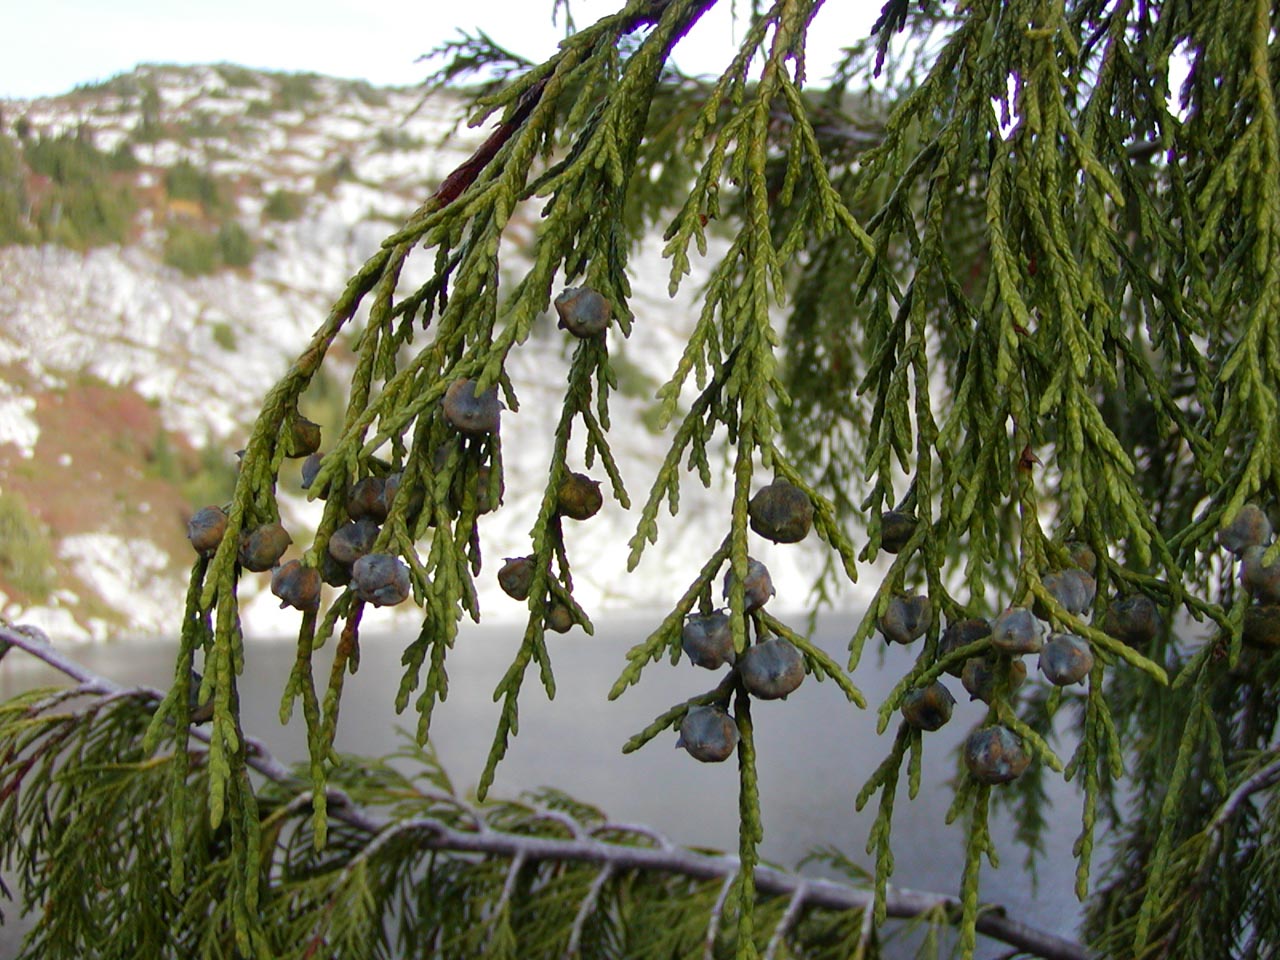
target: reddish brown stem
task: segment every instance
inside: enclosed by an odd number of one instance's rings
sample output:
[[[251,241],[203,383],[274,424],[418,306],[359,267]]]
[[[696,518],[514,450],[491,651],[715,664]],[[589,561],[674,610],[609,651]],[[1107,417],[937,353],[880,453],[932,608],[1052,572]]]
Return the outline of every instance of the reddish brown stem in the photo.
[[[470,186],[503,146],[514,134],[528,117],[540,99],[548,80],[544,77],[522,95],[516,108],[511,115],[499,125],[471,156],[446,177],[428,204],[432,209],[439,210],[455,200]]]

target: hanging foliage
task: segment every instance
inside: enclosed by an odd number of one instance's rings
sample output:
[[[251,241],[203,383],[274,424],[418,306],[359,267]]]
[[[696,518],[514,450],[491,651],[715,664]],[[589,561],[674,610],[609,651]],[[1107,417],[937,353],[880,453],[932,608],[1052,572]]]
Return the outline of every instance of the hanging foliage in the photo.
[[[638,0],[570,35],[546,63],[527,64],[478,35],[446,50],[442,83],[494,66],[470,119],[493,124],[488,138],[356,273],[307,347],[262,403],[220,537],[193,566],[174,685],[149,725],[148,751],[179,731],[168,766],[171,892],[182,890],[204,829],[226,838],[224,910],[240,953],[271,956],[276,932],[260,888],[271,818],[253,789],[236,685],[246,663],[236,592],[246,570],[270,570],[292,536],[304,555],[276,592],[301,610],[296,664],[282,696],[282,717],[300,705],[308,730],[312,857],[331,848],[330,787],[344,770],[333,752],[345,676],[359,666],[361,614],[368,605],[416,604],[422,628],[406,649],[397,706],[417,712],[417,743],[426,744],[462,617],[481,618],[474,578],[495,574],[476,521],[504,501],[502,423],[522,412],[507,364],[553,310],[573,347],[540,500],[514,590],[529,608],[523,640],[495,695],[502,709],[477,794],[483,799],[512,738],[528,671],[554,696],[553,632],[593,623],[576,598],[565,522],[588,522],[605,498],[632,506],[611,446],[612,344],[646,336],[632,312],[628,259],[643,230],[661,227],[674,292],[713,234],[725,243],[701,290],[702,310],[659,397],[668,453],[637,511],[629,568],[679,515],[682,470],[729,477],[722,538],[650,636],[630,652],[610,696],[620,696],[660,657],[732,664],[707,693],[672,707],[627,744],[630,751],[671,730],[699,760],[737,759],[740,784],[739,872],[713,908],[734,923],[732,955],[754,958],[765,923],[755,878],[762,830],[752,700],[790,694],[806,676],[833,680],[857,708],[865,704],[852,678],[872,634],[915,648],[916,662],[876,710],[881,731],[904,713],[890,751],[856,800],[877,799],[871,925],[886,920],[901,769],[916,795],[929,731],[949,717],[943,675],[953,672],[989,713],[966,741],[950,815],[966,832],[959,953],[974,955],[992,805],[1009,804],[1033,849],[1043,825],[1043,777],[1069,776],[1083,791],[1076,871],[1095,947],[1106,956],[1254,956],[1278,929],[1274,807],[1254,802],[1275,783],[1280,556],[1270,537],[1280,483],[1280,136],[1277,132],[1275,10],[1263,0],[1154,3],[987,0],[944,11],[889,0],[868,44],[850,50],[828,91],[809,89],[805,48],[818,0],[757,3],[737,54],[719,79],[691,80],[668,65],[672,50],[714,0]],[[893,556],[840,665],[771,611],[769,572],[752,557],[752,536],[793,543],[813,530],[828,558],[815,603],[883,552]],[[322,446],[297,404],[345,330],[357,355],[342,431]],[[275,491],[282,469],[303,456],[324,514],[314,530],[282,530]],[[502,282],[503,238],[516,213],[538,216],[539,231],[515,282]],[[521,884],[518,857],[504,877],[487,949],[516,955],[510,891]],[[183,732],[198,701],[213,703],[206,769],[194,778]],[[1092,860],[1100,830],[1118,834],[1112,870],[1098,882]],[[410,256],[432,262],[429,279],[409,290],[401,280]],[[313,652],[334,643],[329,675],[315,675]],[[1023,682],[1032,653],[1051,684]],[[342,867],[348,879],[373,867],[357,856]],[[885,65],[896,79],[857,93]],[[321,605],[316,576],[339,589]]]

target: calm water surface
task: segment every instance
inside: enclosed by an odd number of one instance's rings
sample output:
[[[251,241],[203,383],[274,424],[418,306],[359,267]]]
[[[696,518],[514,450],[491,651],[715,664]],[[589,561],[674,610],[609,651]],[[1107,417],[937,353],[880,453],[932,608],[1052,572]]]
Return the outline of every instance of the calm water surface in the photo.
[[[499,798],[550,784],[599,807],[613,819],[650,824],[681,844],[733,850],[737,843],[736,765],[701,764],[674,747],[675,734],[661,736],[638,753],[622,756],[620,746],[664,709],[716,685],[718,674],[663,660],[649,666],[639,684],[611,703],[606,694],[623,667],[625,653],[657,623],[633,618],[600,624],[595,637],[547,635],[558,685],[556,700],[548,702],[534,667],[526,674],[519,729],[490,793]],[[860,814],[854,811],[855,793],[889,750],[896,723],[881,737],[875,733],[875,709],[912,661],[908,651],[871,642],[854,677],[870,705],[864,712],[849,704],[834,684],[810,679],[787,700],[754,704],[765,831],[763,857],[790,868],[815,847],[832,844],[870,868],[864,849],[877,799]],[[963,830],[944,825],[958,743],[985,712],[983,704],[970,704],[958,682],[947,680],[959,702],[950,725],[927,737],[921,796],[909,803],[902,783],[894,816],[895,884],[956,893],[963,864]],[[459,792],[475,789],[499,715],[492,694],[518,647],[522,626],[465,628],[448,660],[450,696],[433,717],[432,742]],[[1034,925],[1072,937],[1080,911],[1072,891],[1071,845],[1079,828],[1080,800],[1071,784],[1050,783],[1058,811],[1048,819],[1062,825],[1048,837],[1045,863],[1034,888],[1022,869],[1024,854],[1012,841],[1012,824],[998,821],[994,832],[1003,867],[983,870],[983,895]],[[404,636],[365,635],[359,672],[346,680],[337,740],[339,750],[366,755],[386,754],[404,743],[397,729],[415,729],[417,715],[394,712]],[[305,736],[300,717],[283,728],[278,719],[279,696],[295,655],[291,642],[251,642],[241,686],[245,730],[259,737],[286,763],[305,759]],[[150,641],[75,648],[75,656],[93,670],[123,684],[169,685],[175,649],[173,643]],[[0,662],[0,699],[35,685],[58,683],[58,677],[15,651]],[[856,618],[832,616],[821,621],[814,640],[842,663]],[[0,928],[0,956],[11,950]],[[1058,744],[1059,755],[1068,756],[1072,745]],[[327,650],[318,655],[327,677]]]

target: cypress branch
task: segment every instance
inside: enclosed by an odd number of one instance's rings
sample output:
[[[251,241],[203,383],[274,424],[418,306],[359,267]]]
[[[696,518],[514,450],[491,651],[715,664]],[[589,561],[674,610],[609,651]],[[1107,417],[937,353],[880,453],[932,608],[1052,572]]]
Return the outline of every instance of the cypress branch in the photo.
[[[545,864],[589,864],[592,870],[585,898],[574,903],[573,917],[588,917],[612,880],[639,874],[722,884],[718,906],[731,885],[743,892],[740,858],[684,850],[645,827],[610,821],[574,804],[573,810],[506,802],[474,808],[454,796],[442,772],[430,764],[425,772],[439,790],[411,787],[411,780],[385,766],[341,766],[334,771],[328,791],[329,847],[316,847],[307,834],[315,799],[305,780],[276,761],[262,742],[246,735],[248,766],[267,780],[262,818],[255,830],[278,837],[291,820],[299,832],[296,839],[263,847],[272,859],[264,909],[300,911],[291,923],[318,924],[306,939],[294,939],[292,948],[327,942],[337,918],[335,895],[350,909],[359,905],[364,919],[346,913],[349,931],[379,929],[393,907],[373,875],[384,860],[418,862],[429,853],[478,855],[502,861],[490,934],[496,941],[508,936],[504,914],[515,906],[521,874]],[[75,696],[92,699],[73,713],[38,717],[62,739],[90,735],[114,710],[125,723],[100,744],[114,757],[138,752],[142,736],[164,695],[146,687],[126,689],[90,672],[53,647],[38,629],[0,627],[0,638],[76,680]],[[777,950],[804,910],[869,912],[874,894],[865,888],[753,864],[747,896],[779,898],[787,905],[773,924],[764,951]],[[1021,923],[1001,910],[987,910],[976,920],[978,932],[1052,960],[1081,960],[1088,955],[1080,946]],[[140,806],[115,807],[121,822],[150,824],[149,830],[165,831],[164,792],[149,786],[157,775],[163,783],[172,754],[135,764],[119,764],[111,774],[116,789],[132,790],[132,779],[143,778]],[[960,903],[952,896],[886,887],[883,902],[887,917],[953,916]],[[20,779],[29,766],[15,768],[10,761],[0,768],[0,822],[13,822],[15,798],[32,787]],[[130,858],[147,848],[148,838],[120,828],[108,832],[131,851],[118,861],[131,869],[125,891],[138,879],[133,871],[149,867]],[[50,902],[32,942],[42,942],[44,926],[60,922],[65,904]],[[193,910],[183,923],[196,925],[188,934],[201,937],[200,925],[225,922],[222,913],[205,916]],[[1276,779],[1267,767],[1256,775],[1236,803]],[[11,743],[15,718],[0,715],[0,743]],[[116,905],[125,911],[145,903],[145,887]],[[707,912],[709,943],[715,939],[720,907]],[[7,832],[6,856],[22,843],[17,829]],[[207,742],[211,734],[204,727],[192,727],[191,739]],[[305,868],[303,861],[324,857],[324,869]],[[224,860],[214,869],[221,871],[232,865]],[[194,770],[204,767],[197,751]],[[264,924],[262,937],[274,936]],[[154,882],[167,883],[166,872]]]

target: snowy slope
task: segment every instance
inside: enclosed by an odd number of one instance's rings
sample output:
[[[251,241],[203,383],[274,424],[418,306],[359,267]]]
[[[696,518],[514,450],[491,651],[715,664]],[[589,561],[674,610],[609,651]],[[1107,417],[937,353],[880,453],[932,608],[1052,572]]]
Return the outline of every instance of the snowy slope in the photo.
[[[136,242],[79,252],[55,245],[0,247],[0,491],[16,489],[47,533],[59,589],[34,604],[0,591],[0,614],[41,624],[60,636],[104,638],[114,632],[171,634],[176,628],[189,558],[172,490],[141,483],[156,472],[128,466],[92,473],[94,491],[113,487],[130,508],[127,526],[116,515],[101,520],[50,507],[61,484],[86,484],[83,460],[68,438],[49,436],[42,404],[77,395],[78,384],[125,391],[151,410],[161,429],[191,456],[229,457],[244,441],[260,400],[320,322],[350,274],[485,134],[459,125],[459,103],[451,97],[309,77],[299,80],[227,67],[146,67],[101,87],[47,100],[0,103],[6,123],[24,117],[33,136],[85,131],[103,151],[130,142],[140,166],[132,175],[140,195],[154,194],[166,168],[184,160],[235,185],[236,221],[247,225],[259,249],[249,267],[190,277],[163,263],[164,222],[183,211],[162,201],[144,204],[137,217]],[[667,442],[641,425],[652,396],[618,396],[613,439],[634,505],[630,515],[610,501],[600,516],[569,531],[579,599],[590,613],[640,608],[657,613],[672,604],[728,527],[728,499],[723,487],[705,492],[691,475],[678,518],[663,517],[661,538],[634,575],[625,573],[625,545]],[[508,497],[502,509],[482,520],[485,553],[490,560],[524,553],[550,454],[551,411],[557,410],[570,348],[561,337],[536,336],[513,356],[511,371],[523,408],[503,421]],[[668,379],[696,313],[696,274],[673,302],[666,297],[667,269],[654,236],[633,259],[635,332],[625,345],[614,330],[609,344],[656,385]],[[757,545],[790,609],[801,607],[820,560],[818,543],[795,547]],[[296,624],[296,611],[278,611],[264,575],[246,575],[245,627],[258,635],[287,634]],[[499,593],[488,569],[481,574],[482,608],[489,617],[518,618],[523,608]],[[262,216],[268,197],[280,189],[306,195],[300,218],[283,222]],[[314,506],[283,485],[285,523],[300,532],[319,515]],[[380,620],[414,615],[403,610],[372,614]],[[140,142],[136,132],[146,119],[154,132]],[[419,256],[418,275],[429,266],[430,256]],[[149,457],[158,456],[139,426]]]

